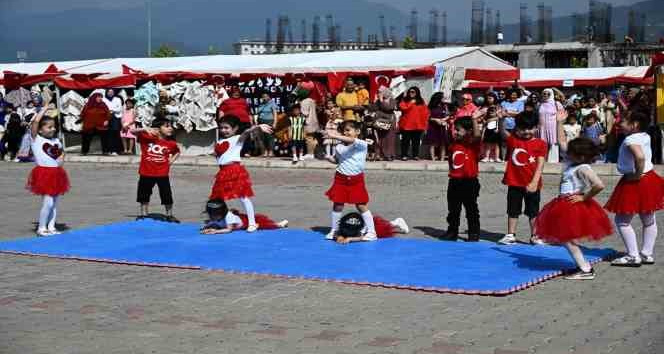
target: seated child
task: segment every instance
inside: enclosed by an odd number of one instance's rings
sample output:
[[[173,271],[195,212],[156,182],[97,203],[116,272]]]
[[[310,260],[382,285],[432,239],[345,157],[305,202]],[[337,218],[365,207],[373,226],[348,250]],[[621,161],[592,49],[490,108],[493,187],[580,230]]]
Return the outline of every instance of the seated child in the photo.
[[[201,229],[201,234],[222,234],[229,233],[235,230],[243,230],[247,229],[248,223],[248,219],[246,214],[242,214],[235,210],[229,210],[225,202],[220,199],[212,199],[207,202],[206,207],[206,211],[209,219]],[[255,216],[258,228],[263,230],[285,228],[288,226],[288,220],[283,220],[276,223],[264,214],[256,214]]]

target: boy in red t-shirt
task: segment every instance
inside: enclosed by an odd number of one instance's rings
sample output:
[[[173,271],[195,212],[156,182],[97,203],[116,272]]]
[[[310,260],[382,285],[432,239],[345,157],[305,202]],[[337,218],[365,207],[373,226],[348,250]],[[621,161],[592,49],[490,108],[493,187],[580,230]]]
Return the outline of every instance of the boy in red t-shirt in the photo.
[[[444,239],[451,241],[456,241],[458,237],[461,210],[464,206],[468,225],[468,241],[473,242],[479,241],[480,231],[480,218],[477,200],[479,196],[480,186],[478,178],[478,157],[480,153],[482,133],[478,121],[479,117],[460,117],[454,123],[455,130],[454,141],[448,148],[449,174],[449,179],[447,192],[448,212],[447,220],[448,226]]]
[[[164,205],[168,221],[178,222],[172,213],[173,200],[169,177],[170,165],[179,157],[180,153],[179,147],[173,138],[174,130],[172,124],[169,120],[162,118],[158,118],[153,121],[150,128],[133,129],[131,132],[136,136],[141,149],[141,159],[139,169],[139,178],[137,196],[137,202],[140,203],[140,214],[138,219],[142,219],[148,215],[148,209],[153,187],[157,185],[159,189],[161,204]]]
[[[522,212],[529,217],[531,234],[530,243],[534,245],[540,245],[544,243],[534,233],[534,221],[539,213],[540,201],[540,190],[542,186],[542,173],[547,152],[547,145],[545,141],[535,137],[538,127],[539,121],[538,117],[531,113],[523,112],[516,117],[516,126],[513,134],[509,132],[501,124],[501,132],[506,142],[507,152],[506,156],[507,164],[503,184],[508,185],[507,202],[508,226],[507,234],[497,243],[508,245],[515,244],[517,240],[515,235],[518,219]],[[523,207],[525,202],[525,210]]]

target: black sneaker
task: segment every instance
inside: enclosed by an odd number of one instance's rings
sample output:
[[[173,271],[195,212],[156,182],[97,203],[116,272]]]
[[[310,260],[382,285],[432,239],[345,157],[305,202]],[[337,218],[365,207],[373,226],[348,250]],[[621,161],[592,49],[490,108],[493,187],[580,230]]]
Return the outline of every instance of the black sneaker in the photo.
[[[166,221],[174,223],[180,223],[180,222],[177,218],[172,215],[166,217]]]
[[[467,242],[479,242],[480,239],[480,235],[478,234],[472,233],[474,234],[468,234]]]
[[[592,280],[594,279],[596,274],[595,273],[593,268],[591,268],[589,272],[585,272],[579,269],[579,271],[575,273],[565,277],[566,280]]]
[[[457,241],[458,239],[458,231],[452,230],[447,230],[444,235],[440,237],[441,240],[448,241]]]
[[[642,261],[640,257],[635,257],[628,255],[623,256],[612,261],[611,265],[613,266],[624,267],[639,267],[642,265]]]
[[[140,215],[136,217],[136,221],[144,220],[146,217],[144,215]]]

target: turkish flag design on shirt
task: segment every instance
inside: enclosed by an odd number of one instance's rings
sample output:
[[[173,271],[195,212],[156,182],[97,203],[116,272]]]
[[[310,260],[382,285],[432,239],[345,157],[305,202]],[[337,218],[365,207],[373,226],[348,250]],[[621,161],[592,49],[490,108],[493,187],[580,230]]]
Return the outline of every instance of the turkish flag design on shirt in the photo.
[[[455,142],[448,148],[449,174],[449,178],[462,179],[476,178],[478,175],[478,158],[481,148],[481,142]]]
[[[180,152],[176,142],[173,140],[165,140],[141,131],[137,136],[141,149],[141,159],[139,169],[139,174],[142,176],[155,177],[165,177],[169,175],[170,169],[170,157]]]
[[[533,138],[529,140],[524,140],[511,136],[506,139],[507,151],[507,164],[505,173],[503,183],[509,186],[518,187],[526,187],[532,180],[537,168],[537,161],[540,157],[545,158],[547,154],[547,145],[545,141],[537,138]],[[542,187],[541,177],[538,185],[538,189]]]

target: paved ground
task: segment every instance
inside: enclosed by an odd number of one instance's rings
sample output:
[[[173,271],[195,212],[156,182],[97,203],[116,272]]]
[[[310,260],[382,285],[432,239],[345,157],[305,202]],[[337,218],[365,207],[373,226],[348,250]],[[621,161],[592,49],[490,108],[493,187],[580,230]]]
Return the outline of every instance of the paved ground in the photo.
[[[614,269],[605,264],[597,265],[598,279],[588,282],[572,282],[556,279],[507,297],[486,297],[424,293],[304,281],[296,281],[195,271],[172,270],[0,255],[0,353],[456,353],[490,354],[545,353],[664,353],[664,272],[661,265],[636,269]],[[135,214],[135,165],[67,164],[74,190],[63,199],[59,220],[72,228],[124,220]],[[397,172],[371,171],[367,180],[373,197],[372,210],[386,217],[404,216],[415,230],[409,237],[424,237],[443,231],[441,215],[445,212],[442,197],[448,180],[443,172]],[[329,206],[322,196],[331,179],[331,170],[251,169],[257,195],[256,208],[278,218],[288,218],[294,228],[326,227]],[[0,224],[0,240],[30,234],[40,202],[22,189],[30,165],[0,163],[0,186],[3,196]],[[185,221],[198,221],[215,168],[180,166],[173,173],[177,215]],[[499,184],[501,174],[482,175],[481,207],[483,226],[489,239],[504,231],[504,187]],[[546,176],[545,200],[555,192],[558,177]],[[605,243],[622,250],[621,244],[615,236]],[[664,242],[658,242],[657,254],[664,254]],[[611,188],[616,177],[605,177]],[[526,235],[524,221],[521,234]]]

